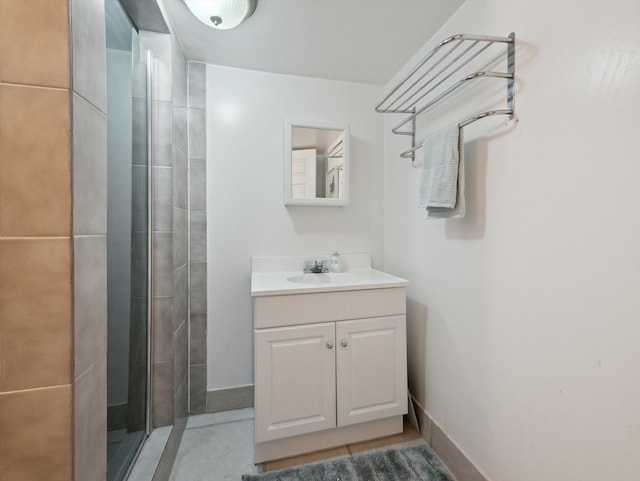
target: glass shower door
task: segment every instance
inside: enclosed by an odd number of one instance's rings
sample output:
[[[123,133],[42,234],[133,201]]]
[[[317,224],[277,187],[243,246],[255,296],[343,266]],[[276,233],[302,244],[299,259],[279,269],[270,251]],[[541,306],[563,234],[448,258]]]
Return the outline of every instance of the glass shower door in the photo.
[[[147,325],[149,278],[149,212],[147,86],[147,53],[123,9],[117,0],[106,0],[107,82],[107,163],[108,167],[107,212],[107,255],[108,275],[107,279],[108,341],[107,372],[107,481],[120,481],[125,479],[148,433],[148,348],[149,336]]]

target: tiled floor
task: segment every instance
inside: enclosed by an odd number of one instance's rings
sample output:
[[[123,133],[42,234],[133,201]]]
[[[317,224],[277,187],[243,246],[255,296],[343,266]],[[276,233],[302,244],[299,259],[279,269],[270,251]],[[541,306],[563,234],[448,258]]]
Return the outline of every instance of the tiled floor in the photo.
[[[425,443],[424,439],[406,422],[405,433],[367,442],[360,443],[310,454],[267,463],[257,466],[253,464],[253,408],[247,408],[228,412],[190,416],[169,481],[239,481],[242,474],[253,474],[340,456],[346,456],[376,449]]]

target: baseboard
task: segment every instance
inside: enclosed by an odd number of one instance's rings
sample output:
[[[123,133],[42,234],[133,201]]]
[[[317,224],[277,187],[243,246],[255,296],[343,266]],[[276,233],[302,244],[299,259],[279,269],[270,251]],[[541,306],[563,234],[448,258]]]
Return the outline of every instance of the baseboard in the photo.
[[[207,391],[206,406],[206,412],[212,413],[249,407],[253,407],[254,403],[254,385],[243,386],[231,388],[214,390]]]
[[[473,463],[466,455],[432,418],[428,415],[423,407],[412,397],[410,397],[415,410],[420,430],[420,432],[429,445],[455,477],[457,481],[490,481]]]

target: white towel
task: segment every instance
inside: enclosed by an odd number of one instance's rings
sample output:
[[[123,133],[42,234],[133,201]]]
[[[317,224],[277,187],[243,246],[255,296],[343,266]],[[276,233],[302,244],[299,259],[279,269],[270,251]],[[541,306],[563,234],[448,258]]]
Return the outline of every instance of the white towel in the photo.
[[[418,207],[427,208],[427,218],[441,218],[464,217],[465,213],[463,136],[462,131],[457,124],[433,134],[423,141],[423,167],[420,182]]]

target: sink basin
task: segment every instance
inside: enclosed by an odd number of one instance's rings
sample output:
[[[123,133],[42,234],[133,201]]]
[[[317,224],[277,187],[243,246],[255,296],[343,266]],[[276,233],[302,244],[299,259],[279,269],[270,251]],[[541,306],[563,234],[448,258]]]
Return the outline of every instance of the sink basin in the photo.
[[[255,297],[345,291],[390,288],[388,287],[404,287],[409,283],[405,280],[371,268],[371,259],[369,254],[342,254],[344,265],[349,268],[337,273],[330,272],[317,274],[311,273],[304,274],[300,268],[311,258],[319,259],[323,256],[293,256],[271,257],[252,257],[251,294]]]
[[[352,282],[358,277],[345,273],[322,273],[318,274],[308,274],[296,275],[285,278],[289,282],[310,285],[314,285],[318,286],[322,285],[346,283],[348,282]]]

